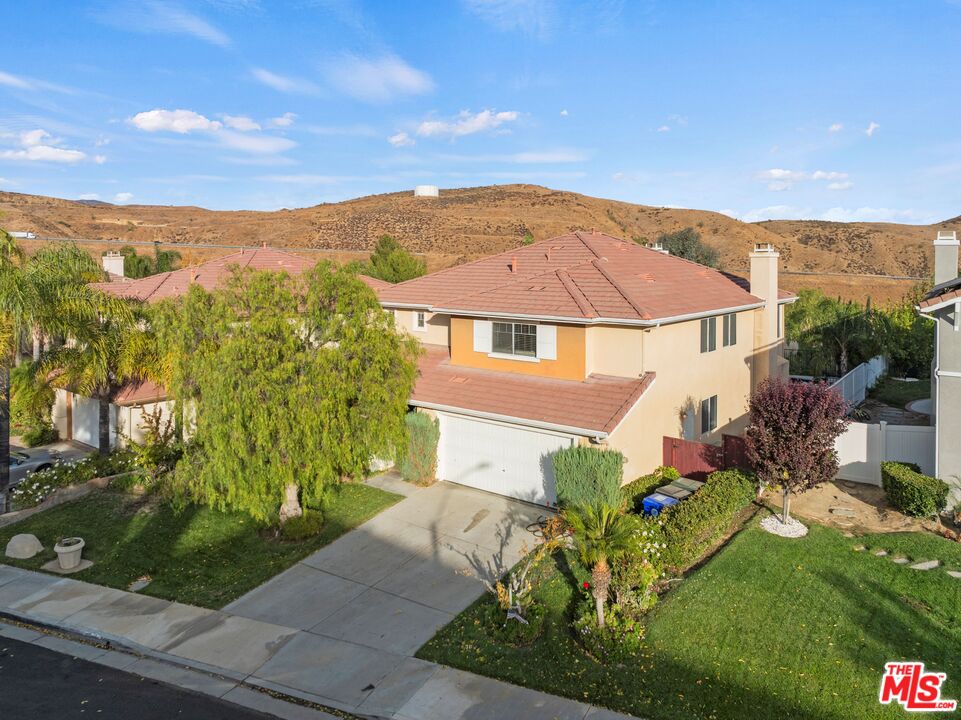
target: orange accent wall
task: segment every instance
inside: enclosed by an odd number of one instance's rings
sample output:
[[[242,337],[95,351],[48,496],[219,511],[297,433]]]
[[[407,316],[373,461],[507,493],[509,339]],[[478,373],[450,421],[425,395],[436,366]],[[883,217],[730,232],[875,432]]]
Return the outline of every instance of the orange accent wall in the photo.
[[[473,319],[452,317],[450,324],[450,340],[451,364],[456,365],[562,379],[583,380],[586,376],[586,341],[585,328],[580,326],[556,325],[556,344],[557,360],[543,360],[533,362],[489,357],[486,353],[474,352],[473,347]]]

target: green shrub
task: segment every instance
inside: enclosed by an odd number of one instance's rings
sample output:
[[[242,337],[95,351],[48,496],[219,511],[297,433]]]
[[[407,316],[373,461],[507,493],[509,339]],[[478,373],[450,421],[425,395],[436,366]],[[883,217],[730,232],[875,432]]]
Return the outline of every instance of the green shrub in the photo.
[[[317,510],[307,509],[300,516],[288,518],[281,526],[281,532],[285,540],[296,541],[301,541],[318,535],[322,530],[324,526],[324,518],[323,513]]]
[[[21,439],[26,446],[31,448],[56,442],[59,440],[59,434],[56,428],[48,424],[34,426],[27,429],[21,433]]]
[[[440,432],[438,421],[423,413],[411,412],[406,415],[405,420],[408,432],[408,447],[399,464],[399,469],[404,479],[417,484],[430,484],[435,480],[437,468],[437,450]]]
[[[67,486],[81,484],[98,477],[106,477],[137,470],[133,456],[128,450],[117,450],[106,456],[91,455],[75,461],[56,460],[51,468],[32,473],[9,492],[16,510],[37,505],[58,489]]]
[[[751,503],[756,494],[756,480],[752,475],[739,470],[725,470],[711,473],[704,486],[681,502],[662,513],[665,548],[661,556],[665,566],[675,571],[682,571],[697,561],[711,545],[726,533],[738,512]]]
[[[36,363],[26,362],[13,368],[10,373],[10,422],[19,428],[30,429],[50,425],[51,413],[55,398],[55,391],[51,385],[40,380]]]
[[[610,605],[605,616],[605,627],[598,628],[593,599],[588,592],[588,596],[579,606],[577,615],[573,624],[574,634],[586,652],[595,659],[605,665],[624,666],[635,665],[644,646],[645,628],[641,621],[623,612],[617,604]]]
[[[894,462],[881,462],[882,482],[888,501],[894,508],[907,515],[918,517],[923,517],[935,515],[945,508],[949,489],[947,484],[938,479],[922,474],[918,465]]]
[[[496,640],[517,646],[527,646],[539,637],[544,628],[546,610],[543,605],[536,603],[530,605],[525,612],[525,623],[515,619],[508,619],[505,611],[496,603],[485,603],[485,617],[486,627],[490,635]]]
[[[592,505],[600,503],[612,507],[619,507],[621,503],[620,488],[623,476],[624,457],[619,451],[580,446],[574,446],[555,452],[552,456],[558,504],[564,506],[588,504]]]
[[[641,512],[643,498],[655,492],[657,488],[670,483],[680,477],[680,473],[674,468],[670,466],[660,466],[651,473],[640,477],[621,488],[621,493],[627,504],[628,510],[632,512]]]

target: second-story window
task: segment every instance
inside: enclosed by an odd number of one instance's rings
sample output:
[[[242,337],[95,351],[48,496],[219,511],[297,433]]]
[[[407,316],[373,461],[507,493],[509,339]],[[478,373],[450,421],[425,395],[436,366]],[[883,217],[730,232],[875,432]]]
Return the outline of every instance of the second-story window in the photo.
[[[414,329],[423,331],[427,329],[426,316],[426,312],[419,311],[415,312],[414,323]]]
[[[737,315],[733,313],[730,313],[723,316],[723,347],[732,346],[736,344],[737,340]]]
[[[537,357],[537,336],[536,325],[530,324],[494,322],[492,330],[492,349],[494,353],[532,357]]]
[[[702,354],[716,350],[716,317],[702,318],[700,324],[700,350]]]

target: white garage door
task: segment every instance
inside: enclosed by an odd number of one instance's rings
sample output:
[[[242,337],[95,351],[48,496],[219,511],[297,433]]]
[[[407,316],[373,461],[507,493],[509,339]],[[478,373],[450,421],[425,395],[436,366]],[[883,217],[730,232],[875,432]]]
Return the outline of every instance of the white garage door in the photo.
[[[501,424],[462,416],[439,413],[440,433],[438,464],[440,479],[475,487],[487,491],[541,504],[556,504],[556,491],[550,455],[559,449],[571,446],[574,440],[573,436]]]
[[[95,399],[73,394],[72,401],[73,440],[95,447],[99,447],[99,402]],[[111,404],[110,411],[110,437],[111,447],[116,446],[116,428],[117,406]]]

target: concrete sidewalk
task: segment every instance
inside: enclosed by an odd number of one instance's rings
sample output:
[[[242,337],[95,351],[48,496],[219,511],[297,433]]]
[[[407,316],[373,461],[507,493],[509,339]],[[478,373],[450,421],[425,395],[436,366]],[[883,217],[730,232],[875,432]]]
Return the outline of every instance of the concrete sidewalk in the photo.
[[[0,613],[25,621],[47,625],[129,649],[169,668],[187,668],[219,676],[213,689],[218,697],[259,687],[361,716],[405,720],[478,720],[523,717],[529,720],[622,720],[628,716],[412,658],[409,644],[400,652],[355,642],[351,639],[318,634],[296,627],[239,616],[230,612],[208,610],[62,578],[0,565]],[[179,685],[175,676],[164,680]],[[370,634],[358,638],[370,643]]]

